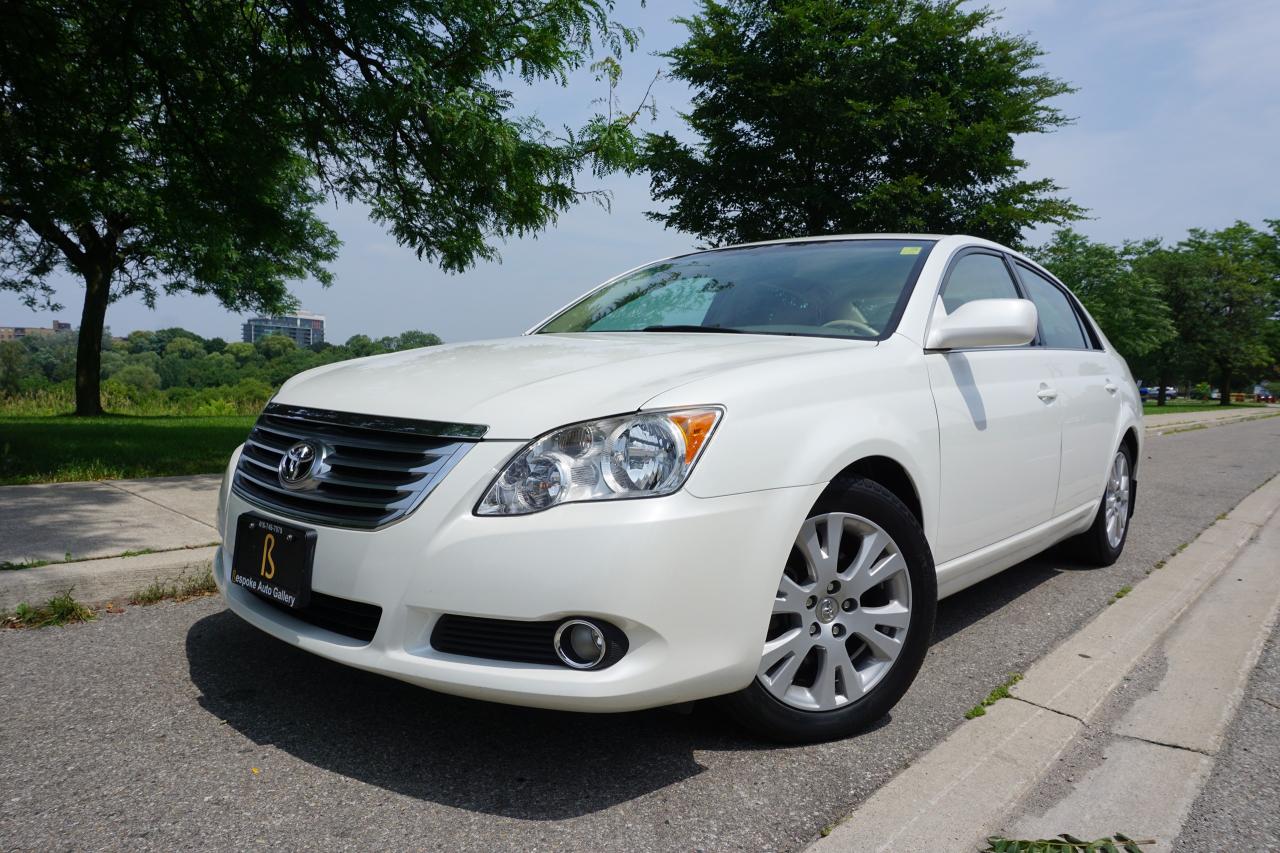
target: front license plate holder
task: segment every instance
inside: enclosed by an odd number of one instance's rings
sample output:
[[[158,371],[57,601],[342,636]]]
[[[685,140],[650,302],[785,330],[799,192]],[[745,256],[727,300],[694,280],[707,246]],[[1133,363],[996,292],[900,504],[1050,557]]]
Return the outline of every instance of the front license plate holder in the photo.
[[[310,599],[313,561],[317,536],[316,531],[285,524],[251,513],[244,513],[238,517],[236,541],[232,562],[231,579],[233,583],[283,607],[296,610],[307,607]]]

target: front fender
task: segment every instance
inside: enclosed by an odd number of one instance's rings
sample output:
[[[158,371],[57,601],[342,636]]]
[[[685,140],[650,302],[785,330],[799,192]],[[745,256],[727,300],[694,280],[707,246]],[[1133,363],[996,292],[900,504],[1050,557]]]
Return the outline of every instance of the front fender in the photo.
[[[908,474],[920,500],[926,534],[931,538],[936,529],[939,461],[938,422],[925,366],[917,345],[891,338],[870,351],[818,353],[780,372],[766,365],[695,381],[647,401],[645,408],[690,405],[712,399],[725,405],[726,415],[685,488],[697,497],[713,497],[768,489],[828,483],[853,462],[872,456],[884,456],[898,463]]]

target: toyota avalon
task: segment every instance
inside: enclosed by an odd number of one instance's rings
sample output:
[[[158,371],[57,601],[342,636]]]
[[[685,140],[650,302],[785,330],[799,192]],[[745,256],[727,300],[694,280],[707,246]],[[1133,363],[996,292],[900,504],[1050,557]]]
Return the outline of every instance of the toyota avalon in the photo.
[[[1121,554],[1134,505],[1142,429],[1140,400],[1127,366],[1068,288],[1029,258],[988,241],[964,236],[873,235],[796,239],[691,253],[640,266],[599,286],[519,337],[432,347],[327,365],[296,376],[281,387],[227,467],[220,498],[215,579],[231,610],[269,635],[332,660],[437,690],[497,702],[581,711],[624,711],[714,698],[726,712],[764,737],[798,742],[847,736],[882,718],[909,688],[929,646],[937,601],[1066,539],[1104,566]]]

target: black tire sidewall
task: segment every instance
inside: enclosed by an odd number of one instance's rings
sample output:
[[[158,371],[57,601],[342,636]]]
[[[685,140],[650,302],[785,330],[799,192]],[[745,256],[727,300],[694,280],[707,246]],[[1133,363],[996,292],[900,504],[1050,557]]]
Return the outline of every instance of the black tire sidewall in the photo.
[[[812,742],[841,738],[866,729],[882,719],[903,696],[918,673],[931,642],[937,602],[937,578],[929,546],[917,519],[897,497],[874,481],[858,478],[833,483],[817,502],[807,517],[833,512],[846,512],[862,516],[881,526],[892,537],[906,560],[911,583],[912,611],[903,650],[889,671],[868,694],[841,708],[829,711],[806,711],[790,707],[776,698],[754,677],[749,687],[721,699],[729,712],[743,725],[755,732],[777,741],[791,743]]]

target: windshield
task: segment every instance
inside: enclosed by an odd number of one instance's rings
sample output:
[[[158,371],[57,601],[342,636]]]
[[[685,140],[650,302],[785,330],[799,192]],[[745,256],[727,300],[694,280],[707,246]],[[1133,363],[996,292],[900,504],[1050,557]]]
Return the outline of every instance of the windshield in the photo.
[[[893,323],[933,244],[927,240],[873,239],[791,243],[708,251],[663,261],[629,273],[579,301],[543,325],[537,333],[639,331],[736,332],[826,336],[871,339],[880,337]]]

